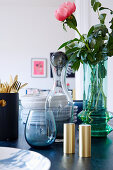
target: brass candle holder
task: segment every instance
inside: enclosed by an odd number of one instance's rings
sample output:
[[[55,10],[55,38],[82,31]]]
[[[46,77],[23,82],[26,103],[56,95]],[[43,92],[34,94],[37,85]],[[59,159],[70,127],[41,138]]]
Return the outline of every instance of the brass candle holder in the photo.
[[[68,154],[75,153],[75,124],[73,123],[64,123],[64,141],[63,150],[65,154]]]
[[[83,125],[79,125],[79,156],[82,157],[91,157],[91,125],[81,124]]]

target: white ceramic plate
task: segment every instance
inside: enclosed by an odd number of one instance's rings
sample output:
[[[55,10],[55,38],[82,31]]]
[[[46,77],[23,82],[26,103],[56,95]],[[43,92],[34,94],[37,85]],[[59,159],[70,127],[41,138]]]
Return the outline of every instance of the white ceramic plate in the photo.
[[[19,149],[12,148],[6,147],[0,147],[0,170],[48,170],[50,169],[51,163],[48,158],[45,157],[38,153],[31,151]]]

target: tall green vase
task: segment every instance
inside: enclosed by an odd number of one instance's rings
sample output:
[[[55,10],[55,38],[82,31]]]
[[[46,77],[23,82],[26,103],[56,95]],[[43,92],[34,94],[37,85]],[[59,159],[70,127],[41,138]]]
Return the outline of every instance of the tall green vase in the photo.
[[[82,123],[90,124],[91,126],[91,136],[98,137],[104,137],[108,135],[112,130],[111,126],[109,124],[108,126],[108,121],[112,118],[113,118],[112,114],[107,111],[107,59],[106,61],[102,61],[95,65],[86,64],[86,63],[83,64],[84,72],[84,81],[83,102],[83,111],[79,113],[78,118],[82,120],[84,122]]]

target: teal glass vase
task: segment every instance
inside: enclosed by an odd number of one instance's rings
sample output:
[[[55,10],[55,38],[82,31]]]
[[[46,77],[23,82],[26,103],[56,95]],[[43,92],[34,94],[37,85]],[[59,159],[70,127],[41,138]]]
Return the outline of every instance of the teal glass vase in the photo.
[[[102,61],[96,64],[97,65],[92,65],[84,63],[83,65],[84,73],[84,79],[83,86],[84,84],[83,99],[83,110],[78,114],[78,118],[82,120],[84,122],[82,123],[90,124],[91,126],[91,136],[96,137],[104,137],[108,135],[112,130],[111,126],[109,124],[108,126],[108,121],[112,118],[113,118],[112,114],[107,111],[107,59],[106,61]]]

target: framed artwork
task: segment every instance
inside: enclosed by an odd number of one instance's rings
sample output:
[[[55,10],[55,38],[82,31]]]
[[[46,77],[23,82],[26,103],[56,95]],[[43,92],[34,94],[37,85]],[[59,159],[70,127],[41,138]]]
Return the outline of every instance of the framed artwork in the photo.
[[[75,77],[75,73],[71,67],[71,64],[68,64],[66,75],[67,78],[74,78]]]
[[[69,63],[66,73],[66,78],[75,78],[75,73],[72,69],[70,64]],[[50,77],[53,78],[53,75],[51,65],[50,66]]]
[[[71,65],[72,64],[68,64],[68,67],[66,73],[66,78],[75,78],[75,72],[72,70]],[[53,78],[52,69],[50,64],[50,77]],[[50,58],[51,56],[51,55],[54,53],[50,53]]]
[[[46,59],[44,58],[32,58],[31,61],[32,59],[31,64],[31,71],[32,77],[37,77],[41,78],[46,77],[46,68],[47,70],[46,65]]]

